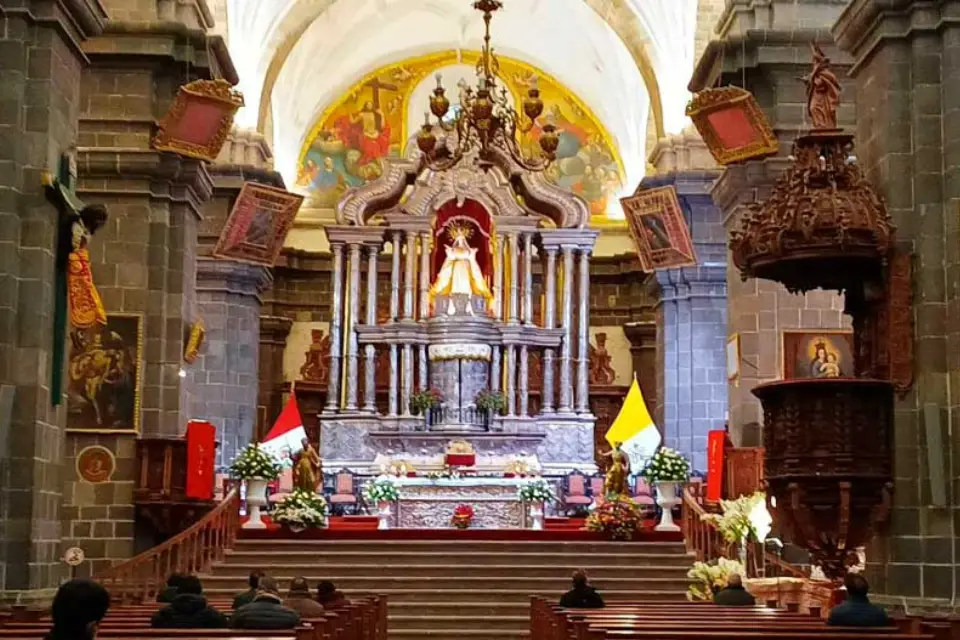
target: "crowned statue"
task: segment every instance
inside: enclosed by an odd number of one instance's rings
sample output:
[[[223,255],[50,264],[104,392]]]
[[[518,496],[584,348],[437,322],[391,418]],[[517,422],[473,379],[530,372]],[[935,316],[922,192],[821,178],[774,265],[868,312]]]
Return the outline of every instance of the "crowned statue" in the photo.
[[[446,246],[446,257],[430,290],[430,295],[433,300],[446,299],[446,313],[453,316],[458,312],[455,302],[458,298],[466,301],[465,311],[473,316],[473,300],[479,298],[484,300],[484,308],[491,301],[493,297],[476,257],[478,249],[470,246],[468,240],[473,230],[465,224],[455,224],[450,226],[448,234],[453,240],[452,244]]]

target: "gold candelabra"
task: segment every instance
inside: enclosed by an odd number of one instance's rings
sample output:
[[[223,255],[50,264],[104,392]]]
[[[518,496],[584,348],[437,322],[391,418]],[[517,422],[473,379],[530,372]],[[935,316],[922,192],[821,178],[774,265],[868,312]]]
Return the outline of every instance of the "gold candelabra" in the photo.
[[[460,94],[460,109],[452,121],[445,120],[450,108],[450,100],[446,97],[441,74],[436,74],[437,85],[430,99],[430,110],[425,113],[425,120],[417,139],[418,146],[423,153],[429,168],[439,171],[451,168],[472,150],[478,149],[480,161],[491,162],[493,147],[506,151],[516,163],[530,171],[542,172],[554,161],[559,139],[556,127],[549,123],[542,125],[539,145],[542,153],[537,158],[526,158],[517,137],[531,131],[545,108],[537,85],[537,78],[533,77],[522,107],[526,120],[522,119],[512,105],[508,90],[499,77],[499,62],[491,47],[490,25],[493,14],[503,6],[502,0],[476,0],[472,7],[482,12],[485,25],[484,45],[476,68],[478,83],[476,89],[463,85]],[[439,144],[434,132],[438,126],[445,133],[456,135],[456,147],[452,148],[446,144]],[[431,114],[438,119],[435,125],[431,119]]]

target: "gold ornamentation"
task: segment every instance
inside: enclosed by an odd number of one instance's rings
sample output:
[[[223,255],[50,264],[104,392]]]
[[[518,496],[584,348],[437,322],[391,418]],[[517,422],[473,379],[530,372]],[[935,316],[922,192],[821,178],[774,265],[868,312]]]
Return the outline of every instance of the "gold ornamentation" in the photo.
[[[191,326],[187,342],[184,353],[184,362],[188,364],[193,364],[196,360],[205,338],[205,326],[202,319],[197,321]]]
[[[76,474],[82,480],[94,484],[98,484],[110,481],[116,469],[116,462],[114,454],[108,449],[101,445],[92,445],[81,450],[76,459]]]
[[[157,150],[170,152],[211,162],[215,161],[230,131],[237,110],[244,105],[243,95],[226,80],[197,80],[181,87],[170,108],[158,125],[158,130],[152,141],[152,147]],[[210,108],[219,109],[221,113],[218,121],[210,123],[195,119],[201,112],[194,113],[191,107],[203,107],[205,112]],[[190,139],[190,133],[196,134],[197,139]],[[193,132],[189,129],[191,125],[199,129]],[[209,124],[210,129],[200,128],[205,124]],[[210,113],[201,113],[208,118]]]
[[[446,450],[447,455],[475,455],[475,450],[472,444],[467,441],[461,440],[455,440],[448,443]]]
[[[768,120],[751,93],[742,88],[729,86],[704,90],[696,94],[687,106],[686,115],[691,119],[714,158],[722,166],[770,156],[779,152],[779,143]],[[725,126],[735,128],[740,127],[739,136],[731,137]]]

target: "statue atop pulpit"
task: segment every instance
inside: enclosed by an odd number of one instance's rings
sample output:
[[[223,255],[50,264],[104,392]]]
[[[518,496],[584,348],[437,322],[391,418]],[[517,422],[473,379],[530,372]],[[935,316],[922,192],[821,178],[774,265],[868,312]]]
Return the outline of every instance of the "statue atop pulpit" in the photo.
[[[486,310],[493,297],[483,272],[477,260],[478,249],[470,246],[468,241],[474,230],[466,224],[456,223],[449,226],[447,234],[454,241],[445,247],[446,257],[430,290],[430,295],[435,304],[439,303],[446,308],[442,309],[435,306],[435,313],[445,313],[451,316],[459,314],[457,302],[464,301],[462,308],[467,315],[475,315],[476,299],[482,300],[482,308]]]

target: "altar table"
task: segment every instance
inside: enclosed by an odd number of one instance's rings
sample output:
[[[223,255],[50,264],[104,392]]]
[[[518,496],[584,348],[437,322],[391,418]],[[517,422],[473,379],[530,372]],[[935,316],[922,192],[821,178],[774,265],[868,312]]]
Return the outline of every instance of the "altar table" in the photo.
[[[455,508],[461,504],[467,504],[474,509],[474,518],[470,528],[490,529],[523,528],[525,521],[525,509],[518,497],[518,488],[525,480],[516,478],[480,477],[446,478],[432,479],[424,477],[396,478],[400,497],[396,507],[394,522],[399,528],[423,528],[432,529],[453,528],[451,518]]]

